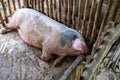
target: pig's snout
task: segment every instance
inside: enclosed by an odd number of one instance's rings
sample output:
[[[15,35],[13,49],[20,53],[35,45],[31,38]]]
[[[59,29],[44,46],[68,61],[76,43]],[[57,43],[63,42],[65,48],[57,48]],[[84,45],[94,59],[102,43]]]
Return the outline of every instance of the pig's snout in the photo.
[[[82,40],[78,38],[79,39],[75,39],[73,43],[73,46],[72,47],[76,50],[80,51],[82,53],[86,53],[86,47],[87,49],[85,42]]]

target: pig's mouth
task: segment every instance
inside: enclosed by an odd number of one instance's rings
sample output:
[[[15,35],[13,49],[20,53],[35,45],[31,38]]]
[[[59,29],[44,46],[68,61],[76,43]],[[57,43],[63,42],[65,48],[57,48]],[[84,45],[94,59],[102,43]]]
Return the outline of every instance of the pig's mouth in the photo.
[[[72,47],[76,50],[82,53],[84,53],[85,47],[85,43],[81,40],[78,38],[79,39],[75,39],[73,42],[73,43]]]

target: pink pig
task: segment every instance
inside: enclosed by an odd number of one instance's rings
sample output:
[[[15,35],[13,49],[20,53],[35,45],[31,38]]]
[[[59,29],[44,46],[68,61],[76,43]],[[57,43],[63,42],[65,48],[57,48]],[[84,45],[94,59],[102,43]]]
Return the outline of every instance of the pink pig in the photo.
[[[7,26],[8,28],[13,29],[17,29],[21,37],[24,41],[30,45],[34,46],[38,48],[42,48],[42,52],[41,59],[46,60],[50,59],[51,58],[51,54],[55,54],[58,55],[58,58],[55,60],[54,65],[58,63],[63,57],[69,55],[69,56],[73,56],[87,53],[87,47],[85,42],[81,34],[75,30],[70,28],[46,16],[35,10],[26,8],[24,8],[16,11],[13,15],[10,21]]]

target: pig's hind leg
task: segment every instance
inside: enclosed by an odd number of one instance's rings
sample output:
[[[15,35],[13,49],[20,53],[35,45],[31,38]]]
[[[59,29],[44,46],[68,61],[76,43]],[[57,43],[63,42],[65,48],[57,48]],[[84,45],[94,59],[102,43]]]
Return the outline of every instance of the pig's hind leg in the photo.
[[[7,25],[4,25],[7,27],[1,27],[0,30],[0,34],[4,34],[18,28],[18,23],[20,22],[16,19],[19,19],[17,18],[14,16],[13,16],[10,21]]]

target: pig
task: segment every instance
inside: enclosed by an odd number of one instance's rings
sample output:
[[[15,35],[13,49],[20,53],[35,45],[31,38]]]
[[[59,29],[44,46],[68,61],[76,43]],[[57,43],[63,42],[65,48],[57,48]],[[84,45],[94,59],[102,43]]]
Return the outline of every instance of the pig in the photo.
[[[87,47],[84,39],[80,33],[75,30],[64,25],[52,19],[37,11],[33,9],[23,8],[16,11],[11,18],[10,22],[7,24],[7,28],[10,29],[17,29],[18,32],[20,36],[23,40],[24,41],[28,44],[35,47],[43,49],[42,50],[42,52],[41,59],[47,61],[45,60],[49,60],[51,58],[52,54],[54,54],[58,55],[58,58],[54,61],[54,65],[55,65],[59,62],[66,56],[76,56],[78,55],[87,53]]]

